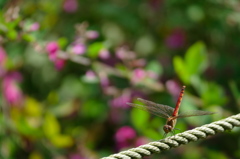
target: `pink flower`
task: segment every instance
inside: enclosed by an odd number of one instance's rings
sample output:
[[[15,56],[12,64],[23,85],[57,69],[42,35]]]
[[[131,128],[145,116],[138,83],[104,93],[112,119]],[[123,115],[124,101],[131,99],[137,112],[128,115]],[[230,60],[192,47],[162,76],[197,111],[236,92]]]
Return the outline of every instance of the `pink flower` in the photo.
[[[117,57],[120,59],[125,59],[127,52],[126,48],[125,47],[121,47],[117,49],[115,53],[116,54],[116,58]]]
[[[110,54],[108,50],[106,49],[101,49],[99,53],[99,58],[102,59],[108,59],[110,56]]]
[[[99,37],[99,33],[98,32],[93,30],[90,30],[86,32],[86,37],[89,39],[95,39]]]
[[[86,76],[88,80],[95,80],[97,78],[95,73],[91,70],[88,70],[85,75]]]
[[[100,83],[104,90],[106,88],[110,85],[109,77],[108,79],[107,75],[101,75],[100,73]]]
[[[80,44],[75,44],[72,48],[72,52],[75,54],[80,54],[80,55],[85,53],[86,49],[86,46],[84,44],[78,43]]]
[[[37,31],[39,28],[40,27],[38,22],[36,22],[31,25],[29,30],[32,31]]]
[[[125,118],[124,120],[125,112],[125,110],[114,107],[110,107],[109,119],[111,123],[114,123],[112,124],[117,125],[124,122]]]
[[[123,141],[134,139],[136,137],[136,133],[134,129],[129,126],[124,126],[120,128],[119,128],[116,133],[115,136],[115,140],[118,142],[125,142]]]
[[[148,71],[147,73],[149,78],[156,79],[158,78],[158,74],[156,74],[156,73],[152,71]]]
[[[8,104],[14,106],[18,106],[22,105],[23,99],[23,95],[21,91],[18,86],[18,81],[21,80],[21,77],[19,73],[15,72],[10,74],[9,74],[4,77],[3,80],[2,86],[3,90],[3,94],[5,99]]]
[[[132,60],[131,65],[134,67],[144,67],[146,64],[146,60],[144,59],[135,59],[137,60]]]
[[[51,42],[50,42],[46,45],[46,49],[49,55],[50,60],[53,61],[57,58],[57,51],[59,50],[59,46],[57,42],[53,41]]]
[[[148,143],[149,142],[147,138],[143,137],[138,137],[136,141],[135,142],[135,147],[137,147]]]
[[[57,56],[58,50],[60,49],[58,43],[54,41],[50,42],[49,42],[46,47],[46,49],[49,55],[49,59],[54,63],[55,67],[57,70],[61,70],[65,65],[66,61],[65,59],[62,59]]]
[[[62,70],[65,65],[66,61],[66,60],[58,58],[54,61],[55,67],[57,70]]]
[[[133,73],[135,74],[133,75],[137,78],[141,78],[140,79],[145,77],[146,75],[145,70],[138,68],[139,69],[135,69]]]
[[[57,42],[53,41],[51,42],[49,42],[46,47],[47,52],[50,53],[54,53],[58,51],[59,50],[59,46]]]
[[[128,93],[124,94],[118,97],[113,99],[110,101],[110,105],[113,107],[128,108],[129,106],[125,103],[127,103],[131,101],[131,97],[130,94],[126,94]]]
[[[185,33],[184,31],[180,29],[177,29],[173,31],[166,39],[166,45],[170,48],[177,49],[175,48],[180,48],[184,46],[186,40],[185,40],[186,38]]]
[[[124,46],[117,48],[115,54],[117,58],[122,60],[131,59],[135,59],[136,57],[136,56],[135,52],[129,50],[128,47]]]
[[[146,77],[147,73],[145,72],[146,71],[140,68],[136,68],[138,69],[133,70],[131,78],[132,78],[132,81],[136,83],[139,82]]]
[[[5,77],[6,78],[10,78],[8,79],[15,80],[17,82],[23,81],[22,80],[22,75],[18,72],[10,72],[12,73],[8,73]]]
[[[76,0],[65,0],[63,6],[64,11],[68,13],[73,13],[77,11],[78,7],[78,1]]]
[[[115,136],[115,141],[117,145],[118,150],[119,149],[123,149],[121,148],[127,147],[131,145],[132,145],[133,142],[136,136],[136,133],[134,129],[128,126],[124,126],[120,128],[119,128],[116,133]]]
[[[177,98],[179,95],[180,90],[181,92],[181,88],[177,82],[173,80],[168,80],[166,83],[166,87],[169,93],[175,98]]]

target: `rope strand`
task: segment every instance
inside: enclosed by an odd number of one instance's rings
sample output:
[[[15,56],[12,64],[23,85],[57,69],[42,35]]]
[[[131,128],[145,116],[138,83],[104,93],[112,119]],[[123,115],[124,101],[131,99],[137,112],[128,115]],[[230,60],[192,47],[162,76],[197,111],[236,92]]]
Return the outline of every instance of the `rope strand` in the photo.
[[[140,159],[144,156],[148,156],[154,153],[159,153],[162,151],[177,147],[181,145],[182,144],[186,144],[192,141],[197,141],[197,140],[205,138],[210,135],[214,135],[219,132],[222,132],[226,130],[230,130],[234,128],[234,126],[240,126],[240,114],[236,114],[238,115],[231,116],[227,118],[208,124],[198,127],[194,129],[183,132],[167,138],[161,140],[148,143],[149,144],[142,145],[136,148],[134,148],[111,155],[108,157],[101,158],[104,159],[128,159],[135,158]]]

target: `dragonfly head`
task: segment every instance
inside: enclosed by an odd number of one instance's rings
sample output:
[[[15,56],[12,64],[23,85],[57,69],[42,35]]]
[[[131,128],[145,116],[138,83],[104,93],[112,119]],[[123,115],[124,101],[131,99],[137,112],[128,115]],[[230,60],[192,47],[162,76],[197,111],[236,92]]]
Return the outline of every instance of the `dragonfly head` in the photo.
[[[165,133],[168,133],[172,131],[173,127],[169,125],[164,125],[163,129]]]

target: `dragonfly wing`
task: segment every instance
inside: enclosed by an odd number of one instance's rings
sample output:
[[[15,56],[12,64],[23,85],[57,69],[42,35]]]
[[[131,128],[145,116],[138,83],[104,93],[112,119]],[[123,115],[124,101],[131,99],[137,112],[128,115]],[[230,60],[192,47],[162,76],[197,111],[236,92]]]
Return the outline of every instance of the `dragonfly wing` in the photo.
[[[157,116],[164,118],[168,118],[170,116],[166,115],[166,113],[160,113],[156,111],[158,110],[153,107],[146,105],[142,105],[130,103],[127,103],[128,105],[134,107],[148,112]]]
[[[210,115],[214,114],[216,112],[212,112],[197,110],[191,110],[193,111],[185,112],[180,114],[175,118],[182,118],[194,116],[197,116]]]
[[[157,112],[165,114],[165,115],[167,118],[171,116],[173,114],[174,110],[175,109],[169,106],[155,103],[151,101],[146,100],[141,98],[137,98],[137,100],[143,103],[148,107],[151,109],[151,108],[156,110]]]
[[[173,108],[166,105],[157,104],[153,102],[149,101],[139,98],[136,100],[138,100],[146,105],[142,106],[144,105],[142,105],[130,103],[126,103],[129,105],[133,107],[135,107],[142,110],[150,112],[150,113],[163,118],[167,118],[171,116],[174,110]]]

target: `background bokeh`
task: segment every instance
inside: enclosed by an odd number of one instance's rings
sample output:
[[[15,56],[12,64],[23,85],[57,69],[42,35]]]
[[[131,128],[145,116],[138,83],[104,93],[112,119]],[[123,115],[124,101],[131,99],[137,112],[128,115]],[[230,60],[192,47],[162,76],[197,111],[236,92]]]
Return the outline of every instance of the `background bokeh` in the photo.
[[[126,102],[137,102],[135,98],[139,97],[174,107],[182,85],[186,85],[186,91],[181,107],[182,112],[195,109],[217,112],[211,116],[195,117],[179,119],[176,127],[183,131],[239,113],[240,109],[240,13],[238,0],[223,0],[213,1],[195,0],[170,1],[164,0],[60,0],[56,1],[42,0],[0,0],[0,81],[1,88],[0,101],[1,105],[0,120],[0,158],[7,159],[93,159],[102,157],[155,140],[161,139],[164,133],[162,127],[165,123],[164,119],[153,116],[146,112],[129,107]],[[222,133],[201,141],[176,148],[147,158],[159,158],[200,159],[207,158],[211,159],[240,158],[240,129],[236,127],[233,131]]]

